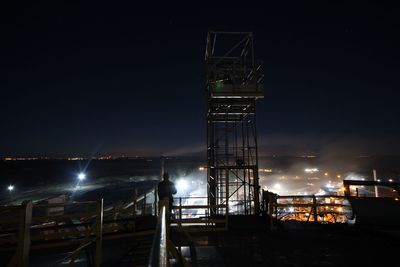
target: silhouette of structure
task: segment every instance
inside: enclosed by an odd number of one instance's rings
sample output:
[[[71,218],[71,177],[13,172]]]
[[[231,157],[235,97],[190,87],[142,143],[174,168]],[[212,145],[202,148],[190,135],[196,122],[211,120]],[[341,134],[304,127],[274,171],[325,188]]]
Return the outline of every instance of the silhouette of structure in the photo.
[[[207,77],[206,86],[208,98],[207,127],[208,195],[208,204],[212,206],[210,210],[210,214],[222,214],[228,211],[218,208],[218,205],[229,204],[229,214],[259,214],[259,188],[256,121],[256,100],[263,97],[263,81],[262,66],[254,57],[253,34],[249,32],[209,32],[208,34],[205,58],[207,71]]]

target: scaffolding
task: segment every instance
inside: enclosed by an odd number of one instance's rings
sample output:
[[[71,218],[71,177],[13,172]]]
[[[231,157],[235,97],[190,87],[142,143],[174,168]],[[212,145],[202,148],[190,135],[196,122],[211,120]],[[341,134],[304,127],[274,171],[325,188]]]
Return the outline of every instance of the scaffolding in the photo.
[[[228,213],[233,214],[259,214],[259,190],[258,163],[256,124],[256,100],[263,97],[263,81],[262,64],[254,59],[253,33],[248,32],[208,32],[205,58],[207,71],[206,84],[208,99],[207,122],[208,204],[211,206],[228,205],[229,209],[210,209],[211,215]]]

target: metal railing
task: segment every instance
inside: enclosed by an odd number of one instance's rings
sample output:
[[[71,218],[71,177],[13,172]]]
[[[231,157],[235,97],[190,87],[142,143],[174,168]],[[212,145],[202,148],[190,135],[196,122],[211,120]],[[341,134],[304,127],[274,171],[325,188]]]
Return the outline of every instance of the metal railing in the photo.
[[[321,196],[323,195],[296,195],[290,196],[277,196],[269,201],[268,214],[270,214],[273,219],[282,221],[291,220],[320,223],[344,223],[353,218],[353,211],[350,203],[345,196],[329,195]]]
[[[160,202],[160,210],[157,224],[152,245],[149,261],[149,266],[156,266],[165,267],[169,266],[168,253],[168,249],[167,245],[169,238],[168,233],[169,235],[167,220],[168,222],[168,200],[166,201]]]
[[[26,201],[17,206],[0,206],[0,252],[12,255],[7,266],[28,266],[30,252],[37,249],[64,248],[75,246],[74,250],[70,251],[66,257],[55,262],[54,265],[66,264],[73,265],[81,255],[83,251],[90,252],[85,256],[97,266],[101,266],[102,254],[102,241],[116,238],[148,235],[153,234],[154,230],[136,230],[136,220],[138,216],[159,215],[152,255],[160,256],[157,262],[161,264],[161,258],[174,258],[185,266],[191,266],[182,256],[168,237],[170,229],[183,232],[191,240],[189,232],[204,231],[219,231],[227,230],[228,224],[228,205],[204,205],[195,198],[179,198],[178,204],[172,207],[174,211],[171,217],[168,200],[157,202],[157,194],[155,189],[139,196],[134,195],[132,199],[117,207],[112,206],[104,207],[103,200],[95,201],[59,203],[35,204],[30,201]],[[210,216],[209,210],[212,208],[220,209],[227,212],[220,216]],[[168,266],[168,261],[166,265],[152,265],[153,266]]]
[[[156,190],[154,189],[137,196],[136,192],[134,197],[119,207],[112,206],[104,208],[103,200],[95,201],[40,204],[34,204],[30,201],[26,201],[17,206],[0,206],[0,253],[13,253],[7,266],[28,266],[30,250],[35,249],[53,248],[55,245],[60,247],[76,244],[77,248],[65,258],[55,263],[56,265],[67,262],[72,265],[83,250],[94,248],[95,253],[94,266],[101,266],[102,242],[104,238],[111,239],[115,236],[126,236],[136,234],[136,216],[156,215]]]
[[[178,226],[178,229],[185,228],[185,231],[191,232],[198,231],[216,231],[227,230],[228,226],[228,205],[224,204],[218,205],[204,205],[203,203],[207,201],[207,198],[203,197],[180,197],[174,199],[177,204],[173,206],[174,213],[171,218],[172,226]],[[220,210],[221,215],[210,216],[210,209]]]
[[[172,242],[169,237],[170,229],[170,222],[169,201],[168,199],[164,199],[159,202],[159,214],[156,228],[154,236],[151,250],[148,265],[150,267],[170,267],[170,259],[175,259],[181,266],[186,267],[192,267],[189,263],[182,255],[177,249],[175,245]]]
[[[50,248],[55,246],[54,241],[66,241],[70,244],[75,243],[79,246],[62,261],[55,263],[55,265],[68,260],[70,265],[73,264],[82,250],[92,245],[95,245],[95,266],[100,266],[101,262],[102,232],[103,228],[103,199],[89,202],[61,204],[45,204],[33,205],[31,201],[24,201],[21,206],[13,207],[13,211],[4,217],[6,211],[10,212],[9,207],[2,207],[0,210],[3,216],[0,220],[1,229],[0,252],[8,252],[17,251],[9,262],[8,266],[27,266],[29,261],[29,253],[32,248]],[[89,211],[72,212],[65,214],[43,215],[50,209],[78,205],[82,207],[94,206],[95,210]],[[35,245],[34,241],[39,241]],[[14,227],[19,224],[18,228]],[[19,216],[14,215],[19,214]]]
[[[0,212],[1,220],[5,222],[0,233],[0,240],[6,244],[7,251],[11,250],[11,252],[15,251],[14,252],[7,266],[13,266],[24,267],[28,266],[29,261],[30,243],[31,238],[30,235],[30,227],[32,215],[32,201],[25,201],[19,206],[8,206],[0,207]],[[4,231],[3,229],[8,229]]]

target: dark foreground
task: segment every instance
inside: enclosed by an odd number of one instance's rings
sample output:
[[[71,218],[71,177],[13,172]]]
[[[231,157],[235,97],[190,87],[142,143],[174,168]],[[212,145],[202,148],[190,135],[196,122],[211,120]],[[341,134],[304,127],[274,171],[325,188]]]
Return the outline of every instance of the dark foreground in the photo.
[[[245,219],[236,220],[239,224],[232,223],[229,231],[207,235],[210,242],[204,242],[204,235],[199,234],[194,238],[203,243],[207,243],[211,246],[197,247],[198,266],[269,266],[284,267],[335,266],[399,266],[400,232],[399,228],[363,228],[355,226],[341,225],[317,225],[294,222],[286,222],[274,230],[261,229],[266,225],[261,221]]]
[[[357,266],[399,266],[400,236],[400,229],[390,228],[361,228],[356,226],[340,225],[322,225],[306,224],[295,222],[286,222],[274,230],[270,230],[264,219],[260,217],[256,218],[251,216],[241,217],[230,217],[230,230],[218,232],[202,232],[189,234],[195,243],[196,261],[191,261],[187,238],[182,232],[171,230],[171,238],[175,245],[181,248],[182,254],[195,266],[269,266],[278,267]],[[103,266],[146,266],[153,236],[151,233],[143,236],[106,241],[103,247]],[[52,266],[52,260],[48,261],[51,257],[42,251],[41,255],[32,256],[33,263],[29,266]],[[76,266],[87,266],[86,255],[82,254]],[[156,223],[154,218],[150,218],[147,228]]]

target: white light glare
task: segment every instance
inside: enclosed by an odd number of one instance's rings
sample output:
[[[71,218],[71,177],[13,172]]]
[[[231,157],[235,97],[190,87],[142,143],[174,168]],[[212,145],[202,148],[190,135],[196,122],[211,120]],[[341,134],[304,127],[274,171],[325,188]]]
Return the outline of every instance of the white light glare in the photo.
[[[81,181],[85,179],[86,178],[86,174],[84,173],[79,173],[78,175],[78,179]]]
[[[306,168],[304,171],[307,173],[314,173],[320,171],[316,168]]]
[[[293,213],[294,211],[294,207],[289,207],[289,212]]]
[[[335,186],[330,183],[329,183],[325,186],[328,188],[333,189],[334,187]]]
[[[389,179],[389,182],[393,182],[393,179]]]
[[[189,186],[186,180],[182,179],[181,179],[177,181],[177,186],[178,190],[183,190],[183,191],[188,189],[188,185]]]
[[[14,186],[13,185],[9,185],[7,188],[9,192],[10,190],[10,192],[14,190]]]
[[[276,189],[281,189],[281,184],[277,183],[274,185],[275,190]]]

